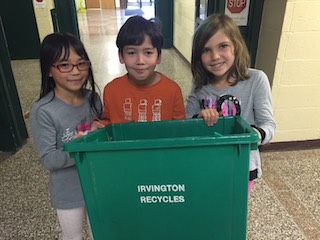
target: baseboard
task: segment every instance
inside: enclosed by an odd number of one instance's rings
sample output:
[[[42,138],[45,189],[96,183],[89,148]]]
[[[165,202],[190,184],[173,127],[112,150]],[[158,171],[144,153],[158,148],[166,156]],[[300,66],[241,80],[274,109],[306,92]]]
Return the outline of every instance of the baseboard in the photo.
[[[259,147],[260,151],[293,151],[300,150],[315,149],[320,148],[320,139],[316,139],[318,140],[310,140],[300,141],[280,142],[270,143]]]

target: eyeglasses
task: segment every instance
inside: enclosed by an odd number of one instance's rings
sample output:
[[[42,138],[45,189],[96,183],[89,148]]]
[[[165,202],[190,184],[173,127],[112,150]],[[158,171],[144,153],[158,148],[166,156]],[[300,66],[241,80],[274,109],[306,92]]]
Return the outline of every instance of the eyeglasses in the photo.
[[[85,71],[89,69],[91,65],[91,62],[89,61],[83,61],[85,62],[80,62],[77,64],[65,63],[55,64],[51,65],[56,68],[62,73],[66,73],[70,72],[74,69],[75,65],[79,71]]]

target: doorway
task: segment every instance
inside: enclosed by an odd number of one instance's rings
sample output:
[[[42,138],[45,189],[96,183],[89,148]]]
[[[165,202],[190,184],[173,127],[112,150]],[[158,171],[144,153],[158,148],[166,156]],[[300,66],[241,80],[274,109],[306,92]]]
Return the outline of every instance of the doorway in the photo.
[[[143,16],[147,19],[152,18],[154,18],[155,15],[154,0],[121,0],[120,2],[120,6],[123,6],[123,8],[125,11],[125,16],[127,16],[138,15]]]
[[[115,9],[115,1],[113,0],[87,0],[85,2],[86,4],[86,8],[91,9],[89,8],[106,9]]]
[[[85,1],[86,7],[87,8],[101,8],[100,5],[100,0],[87,0]]]

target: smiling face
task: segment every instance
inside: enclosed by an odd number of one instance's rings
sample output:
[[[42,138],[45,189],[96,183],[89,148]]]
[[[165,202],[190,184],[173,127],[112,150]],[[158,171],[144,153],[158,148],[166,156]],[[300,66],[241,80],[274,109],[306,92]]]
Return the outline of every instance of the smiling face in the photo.
[[[126,45],[123,50],[122,55],[119,51],[119,59],[121,63],[125,65],[128,72],[128,76],[129,80],[135,84],[144,86],[153,84],[160,79],[158,79],[158,75],[155,71],[156,65],[160,63],[161,59],[161,55],[158,55],[157,48],[154,47],[149,37],[147,35],[141,45]]]
[[[215,76],[215,82],[219,82],[226,81],[227,79],[230,68],[233,66],[235,60],[234,51],[234,46],[230,40],[223,31],[224,30],[219,30],[208,40],[204,47],[201,57],[202,64],[205,69],[210,72]]]
[[[52,76],[55,82],[55,94],[58,96],[69,96],[79,92],[80,90],[86,82],[88,78],[89,70],[84,70],[80,71],[77,66],[73,66],[73,69],[69,72],[61,72],[56,66],[60,64],[74,64],[74,65],[87,61],[81,57],[71,48],[69,57],[66,59],[61,59],[54,63],[55,66],[51,66],[49,74]],[[64,56],[64,53],[61,55]]]

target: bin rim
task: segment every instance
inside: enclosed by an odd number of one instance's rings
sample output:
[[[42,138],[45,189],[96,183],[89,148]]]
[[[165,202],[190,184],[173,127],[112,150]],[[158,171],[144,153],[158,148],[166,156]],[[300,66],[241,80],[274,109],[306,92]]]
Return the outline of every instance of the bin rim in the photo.
[[[86,142],[87,136],[93,137],[101,132],[104,132],[109,125],[104,128],[88,133],[88,135],[76,139],[68,143],[64,144],[64,150],[71,153],[76,152],[85,152],[110,151],[110,150],[115,151],[129,149],[154,149],[159,148],[194,147],[216,145],[243,144],[257,144],[260,140],[257,133],[253,130],[251,126],[239,116],[233,117],[221,117],[220,121],[223,119],[233,118],[244,128],[246,132],[234,135],[228,134],[222,135],[219,133],[214,134],[214,136],[199,136],[185,137],[167,138],[145,139],[124,140],[110,141],[99,142],[98,140]],[[186,119],[184,120],[167,120],[170,121],[180,121],[182,125],[183,123],[192,121],[195,122],[203,121],[203,119]],[[136,123],[133,122],[129,123],[123,123],[126,124],[145,124],[143,123]],[[119,124],[110,124],[114,126]],[[168,121],[160,121],[164,123]]]
[[[246,144],[254,144],[258,142],[250,136],[244,135],[238,135],[234,137],[227,136],[221,137],[220,136],[218,141],[216,137],[187,137],[171,139],[172,138],[166,138],[151,140],[150,139],[144,140],[129,140],[112,142],[103,142],[77,143],[72,145],[66,144],[64,147],[64,151],[71,152],[86,152],[107,151],[111,150],[114,151],[118,150],[135,149],[150,149],[163,148],[192,147],[217,145]],[[151,146],[146,146],[145,144],[149,145]]]

